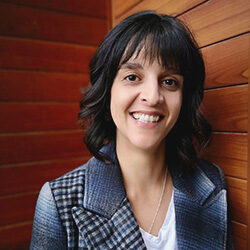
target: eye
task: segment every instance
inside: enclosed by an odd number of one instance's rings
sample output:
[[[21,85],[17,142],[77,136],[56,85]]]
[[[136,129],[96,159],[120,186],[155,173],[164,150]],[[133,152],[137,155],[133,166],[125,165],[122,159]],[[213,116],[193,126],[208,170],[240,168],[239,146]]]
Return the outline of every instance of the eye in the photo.
[[[126,76],[125,79],[126,80],[130,82],[138,81],[140,79],[134,74],[133,74]]]
[[[178,85],[178,81],[174,79],[173,79],[169,78],[171,79],[165,79],[162,81],[163,85],[174,87],[177,87]]]

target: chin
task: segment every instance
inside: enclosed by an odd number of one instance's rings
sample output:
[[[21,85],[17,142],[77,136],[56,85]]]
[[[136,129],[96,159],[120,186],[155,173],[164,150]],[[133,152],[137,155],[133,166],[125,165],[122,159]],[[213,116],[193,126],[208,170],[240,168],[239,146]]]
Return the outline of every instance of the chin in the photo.
[[[146,151],[150,151],[155,149],[158,148],[161,143],[158,141],[150,139],[144,138],[136,138],[135,140],[131,140],[130,142],[133,146],[135,148]]]

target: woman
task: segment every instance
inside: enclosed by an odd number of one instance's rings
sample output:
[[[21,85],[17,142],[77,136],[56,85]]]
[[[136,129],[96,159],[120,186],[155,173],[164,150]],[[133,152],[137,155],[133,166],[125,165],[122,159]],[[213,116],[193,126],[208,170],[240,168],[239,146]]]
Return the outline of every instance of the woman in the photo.
[[[147,249],[220,249],[233,249],[227,201],[225,179],[221,170],[216,166],[197,158],[196,149],[206,146],[211,134],[210,126],[198,109],[203,97],[203,88],[205,72],[203,60],[192,36],[185,26],[175,18],[150,11],[144,11],[131,16],[126,19],[109,32],[92,59],[90,65],[90,74],[91,86],[85,92],[80,105],[81,109],[79,117],[84,125],[89,124],[85,136],[85,143],[94,157],[86,164],[59,178],[44,185],[38,198],[32,236],[31,249]]]

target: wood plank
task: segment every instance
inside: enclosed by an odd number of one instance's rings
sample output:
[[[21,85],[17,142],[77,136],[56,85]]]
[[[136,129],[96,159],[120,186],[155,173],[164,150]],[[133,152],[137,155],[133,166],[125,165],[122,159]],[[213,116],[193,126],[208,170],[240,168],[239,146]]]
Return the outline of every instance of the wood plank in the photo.
[[[0,88],[0,101],[31,101],[29,102],[38,101],[49,101],[70,102],[74,101],[78,102],[82,95],[80,89],[89,86],[89,76],[86,74],[53,73],[42,72],[22,71],[8,71],[0,70],[0,77],[1,81]]]
[[[3,36],[7,36],[37,39],[61,42],[65,42],[89,45],[98,45],[104,37],[107,31],[107,24],[106,20],[75,15],[64,13],[53,12],[45,10],[13,5],[5,4],[0,3],[0,34]]]
[[[205,62],[206,66],[206,75],[205,88],[210,88],[224,86],[231,84],[240,83],[248,83],[249,71],[248,63],[249,59],[249,43],[250,35],[246,34],[235,38],[228,40],[206,47],[201,50],[204,57]]]
[[[75,72],[84,73],[88,72],[88,64],[91,57],[94,53],[96,49],[92,47],[77,45],[64,44],[31,40],[0,37],[0,67],[6,69],[41,70],[49,71],[66,72]]]
[[[191,0],[187,1],[177,0],[163,0],[165,1],[159,0],[144,0],[139,3],[133,7],[131,6],[133,8],[127,8],[125,12],[123,10],[123,14],[121,13],[123,15],[116,15],[115,24],[119,23],[122,20],[126,17],[137,12],[145,10],[154,10],[160,13],[175,16],[205,1],[206,0]],[[115,12],[116,14],[116,9],[118,9],[118,13],[120,13],[119,8],[119,6],[115,7]]]
[[[247,134],[227,133],[221,133],[213,132],[213,138],[208,148],[203,152],[202,157],[220,166],[226,175],[233,177],[245,179],[247,178]]]
[[[36,201],[38,197],[38,192],[36,193],[28,194],[24,194],[17,196],[1,197],[0,200],[0,226],[5,226],[9,224],[13,224],[22,222],[27,220],[32,221],[33,219],[35,209]]]
[[[83,157],[57,160],[47,161],[43,161],[28,163],[18,164],[6,167],[0,167],[0,195],[5,195],[24,192],[38,191],[42,185],[44,183],[49,180],[52,180],[70,171],[86,162],[92,156],[87,152]]]
[[[84,156],[87,152],[86,148],[82,141],[83,132],[79,130],[68,131],[48,132],[14,134],[0,135],[0,164],[8,164],[22,162],[34,161],[47,160],[67,158]]]
[[[0,228],[0,249],[5,250],[3,249],[20,250],[25,250],[29,249],[30,239],[31,239],[32,223],[30,222],[26,222],[28,223],[24,223],[17,225],[15,225],[10,227]]]
[[[51,103],[0,103],[0,133],[24,132],[54,130],[73,129],[80,128],[77,117],[80,110],[79,103],[59,103],[55,104]],[[16,116],[12,114],[19,114]]]
[[[120,16],[124,13],[129,11],[129,9],[130,9],[136,5],[140,2],[145,2],[145,0],[144,1],[142,0],[125,0],[127,1],[119,0],[114,0],[112,1],[114,13],[112,15],[116,18]]]
[[[227,38],[232,37],[245,32],[249,31],[249,5],[247,1],[243,0],[210,0],[199,6],[183,14],[180,18],[182,20],[186,23],[195,34],[196,39],[199,45],[203,46],[223,40]]]
[[[244,224],[248,223],[247,222],[247,192],[237,188],[234,188],[230,186],[228,186],[228,197],[231,210],[232,219]]]
[[[238,222],[234,221],[232,221],[232,227],[234,242],[235,249],[243,250],[247,250],[247,226]]]
[[[211,122],[213,130],[220,131],[225,131],[246,132],[248,124],[248,85],[243,85],[237,86],[223,88],[219,89],[209,90],[205,92],[203,103],[204,110],[205,116]]]
[[[64,0],[52,0],[54,1],[48,0],[1,0],[1,2],[11,3],[18,4],[40,8],[45,8],[50,10],[59,11],[63,11],[78,14],[100,18],[106,19],[107,17],[106,13],[107,11],[107,4],[105,0],[90,0],[92,1],[84,0],[70,0],[72,1]]]
[[[247,180],[244,180],[232,177],[226,176],[227,186],[233,188],[235,188],[241,190],[245,192],[247,191]]]

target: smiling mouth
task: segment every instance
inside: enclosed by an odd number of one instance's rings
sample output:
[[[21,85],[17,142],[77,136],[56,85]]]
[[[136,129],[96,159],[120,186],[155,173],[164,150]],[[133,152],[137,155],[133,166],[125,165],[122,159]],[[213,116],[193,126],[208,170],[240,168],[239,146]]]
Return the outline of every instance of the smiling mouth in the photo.
[[[163,116],[161,115],[150,115],[141,113],[133,112],[135,113],[130,113],[130,114],[135,120],[145,123],[157,123],[162,120]]]

